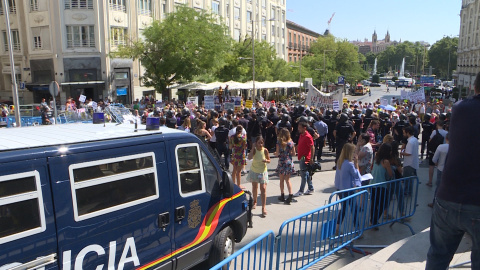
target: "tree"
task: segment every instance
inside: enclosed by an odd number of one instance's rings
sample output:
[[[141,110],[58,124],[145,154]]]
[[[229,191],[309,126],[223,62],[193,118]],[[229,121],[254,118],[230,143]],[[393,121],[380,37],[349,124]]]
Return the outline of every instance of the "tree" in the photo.
[[[375,83],[379,83],[380,81],[380,76],[377,74],[376,74],[372,76],[372,82]]]
[[[185,80],[189,82],[194,76],[206,73],[219,66],[223,61],[225,53],[229,50],[232,39],[226,33],[226,26],[218,23],[216,18],[203,10],[199,11],[185,6],[178,6],[176,12],[170,13],[163,22],[155,21],[143,31],[143,39],[134,40],[128,45],[119,47],[118,51],[111,53],[112,57],[134,58],[139,60],[145,69],[145,74],[141,77],[146,86],[153,87],[165,97],[169,97],[167,87],[175,81]]]
[[[337,81],[338,77],[342,75],[349,81],[365,79],[368,75],[361,67],[359,63],[365,61],[365,57],[358,53],[358,49],[352,44],[345,40],[335,39],[335,37],[329,35],[324,37],[320,37],[311,45],[310,52],[311,54],[303,58],[302,63],[302,72],[311,76],[313,80],[313,84],[321,84],[324,82],[333,82]]]
[[[231,50],[225,56],[225,62],[224,66],[217,70],[216,75],[220,81],[227,81],[231,80],[243,82],[250,81],[252,80],[252,38],[247,38],[242,41],[234,43]],[[276,53],[273,47],[265,41],[255,41],[255,81],[264,81],[287,80],[292,79],[292,76],[286,62],[282,59],[277,58]]]
[[[450,81],[452,74],[456,67],[457,63],[457,55],[458,41],[458,37],[449,37],[447,36],[433,44],[428,53],[431,66],[433,67],[437,75]]]

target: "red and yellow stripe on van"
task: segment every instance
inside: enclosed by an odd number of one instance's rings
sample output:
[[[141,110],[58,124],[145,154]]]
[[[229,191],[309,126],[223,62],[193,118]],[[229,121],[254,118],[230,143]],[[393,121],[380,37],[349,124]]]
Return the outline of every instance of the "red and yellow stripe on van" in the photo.
[[[185,246],[177,250],[143,266],[136,269],[138,270],[145,270],[157,265],[199,244],[211,236],[216,229],[218,225],[218,221],[223,209],[227,203],[239,197],[244,194],[244,191],[240,191],[240,192],[232,196],[233,197],[226,198],[217,203],[209,209],[203,220],[198,232],[194,240]]]

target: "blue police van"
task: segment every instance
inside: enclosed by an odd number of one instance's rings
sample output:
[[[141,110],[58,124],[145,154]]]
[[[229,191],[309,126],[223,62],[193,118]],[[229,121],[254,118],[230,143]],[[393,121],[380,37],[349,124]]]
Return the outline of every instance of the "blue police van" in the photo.
[[[211,266],[233,253],[235,242],[241,241],[251,223],[251,197],[233,183],[229,174],[223,170],[205,144],[192,134],[162,127],[155,131],[148,131],[142,128],[135,130],[132,125],[116,125],[71,124],[65,125],[1,129],[0,152],[0,270],[11,269],[60,269],[69,270],[92,269],[187,269],[202,262]]]

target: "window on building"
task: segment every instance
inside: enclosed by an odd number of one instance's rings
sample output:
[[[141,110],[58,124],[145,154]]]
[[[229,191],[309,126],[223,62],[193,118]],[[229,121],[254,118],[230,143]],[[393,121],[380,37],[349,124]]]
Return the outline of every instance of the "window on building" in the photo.
[[[234,40],[239,41],[240,41],[240,30],[238,29],[234,29]]]
[[[8,0],[9,8],[10,13],[12,14],[16,14],[16,1],[14,0]],[[3,15],[4,13],[3,1],[4,0],[0,1],[0,15]]]
[[[265,41],[266,41],[267,37],[266,34],[262,34],[262,40]]]
[[[271,35],[274,36],[275,36],[275,25],[272,25],[271,28]]]
[[[12,41],[13,51],[17,51],[18,53],[21,49],[20,40],[20,38],[18,30],[11,30],[12,36]],[[7,32],[3,31],[4,50],[7,51],[8,51],[8,43]]]
[[[263,17],[262,15],[262,26],[265,27],[266,27],[266,17]]]
[[[289,55],[289,62],[292,62],[292,57],[293,56]]]
[[[67,25],[67,48],[73,48],[88,47],[92,48],[95,47],[95,40],[94,25]]]
[[[294,58],[294,62],[297,62],[297,58],[295,54]]]
[[[127,28],[119,27],[111,27],[111,43],[113,46],[124,45],[126,44],[127,36]]]
[[[266,6],[266,0],[262,0],[262,7],[265,8]]]
[[[212,13],[215,14],[219,15],[220,13],[220,3],[217,1],[212,1]]]
[[[234,7],[234,18],[235,20],[239,20],[240,18],[240,8],[238,7]]]
[[[226,4],[226,13],[225,13],[227,18],[230,18],[230,9],[229,4]]]
[[[252,20],[252,12],[251,11],[247,11],[247,23],[251,22]]]
[[[151,17],[152,15],[152,1],[150,0],[138,0],[138,11],[140,15],[143,15]]]
[[[163,17],[161,18],[166,18],[167,12],[167,6],[166,1],[163,1],[161,5],[162,11],[161,16]]]
[[[31,29],[33,40],[33,49],[36,50],[49,50],[51,49],[50,40],[50,33],[49,26],[44,26],[42,27],[32,27]]]
[[[30,11],[38,11],[39,9],[38,1],[40,0],[30,0]]]
[[[282,38],[285,38],[285,30],[283,27],[281,31],[282,31]]]
[[[93,0],[65,0],[65,9],[69,10],[70,9],[93,9]]]
[[[128,0],[109,0],[109,6],[111,10],[116,11],[125,12],[126,14],[126,1]]]

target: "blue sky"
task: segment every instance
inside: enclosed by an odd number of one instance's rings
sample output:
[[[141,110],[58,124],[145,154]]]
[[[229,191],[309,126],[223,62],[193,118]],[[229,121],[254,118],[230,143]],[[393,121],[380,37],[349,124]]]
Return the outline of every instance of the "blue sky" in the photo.
[[[373,31],[376,30],[379,40],[384,39],[387,29],[390,34],[391,40],[425,41],[432,44],[441,39],[445,35],[453,37],[459,35],[460,21],[461,0],[336,0],[287,0],[287,19],[319,33],[323,34],[327,27],[327,22],[335,11],[330,28],[331,33],[338,38],[345,38],[349,40],[363,40],[367,37],[370,42]]]

